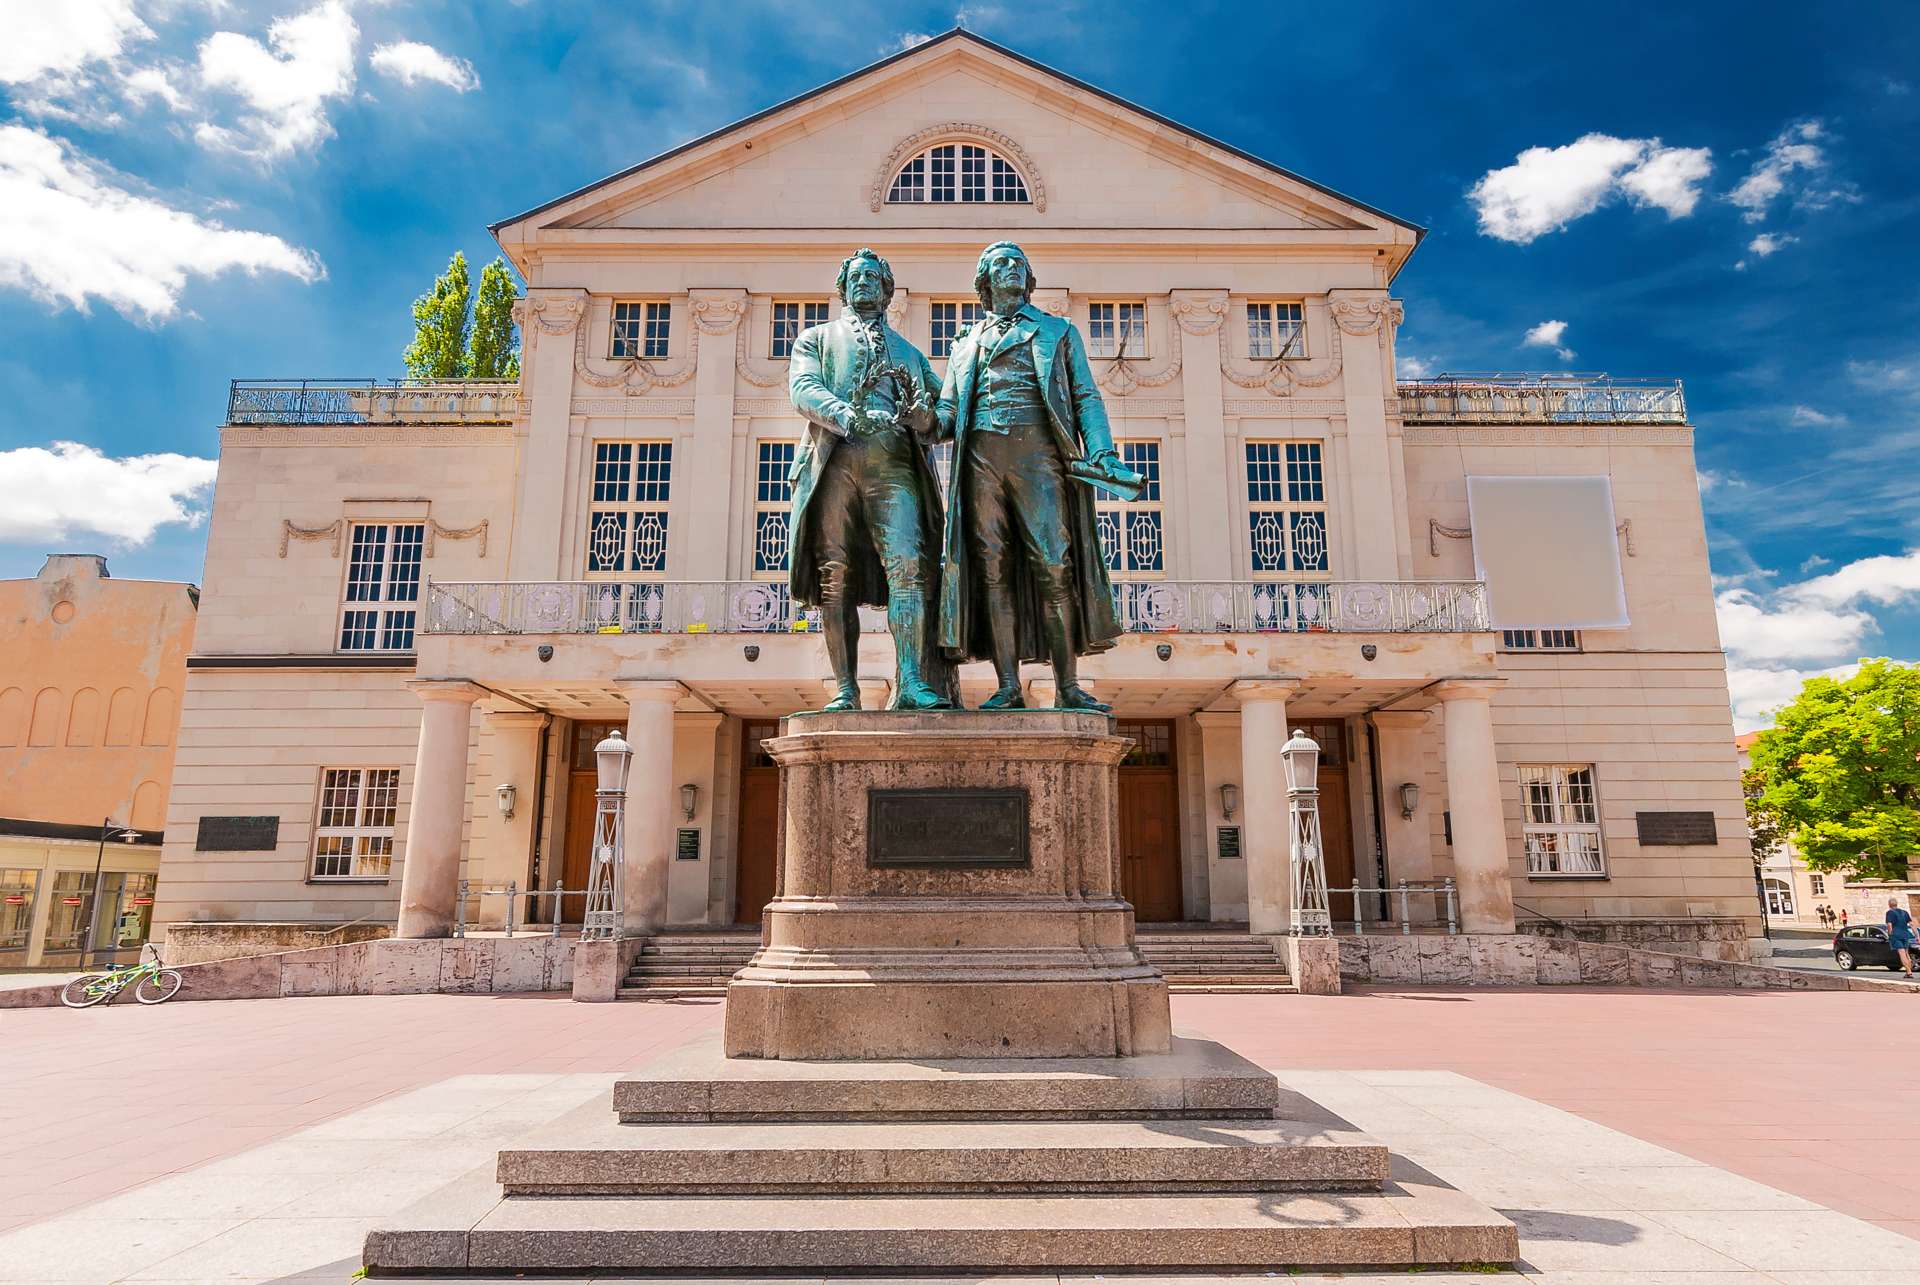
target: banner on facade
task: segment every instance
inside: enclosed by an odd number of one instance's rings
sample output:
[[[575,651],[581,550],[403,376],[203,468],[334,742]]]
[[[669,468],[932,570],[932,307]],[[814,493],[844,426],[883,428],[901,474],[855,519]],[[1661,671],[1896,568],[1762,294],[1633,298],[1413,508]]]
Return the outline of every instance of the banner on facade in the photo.
[[[1617,629],[1629,626],[1610,480],[1606,477],[1467,477],[1472,539],[1477,577],[1486,582],[1491,623],[1498,629]]]

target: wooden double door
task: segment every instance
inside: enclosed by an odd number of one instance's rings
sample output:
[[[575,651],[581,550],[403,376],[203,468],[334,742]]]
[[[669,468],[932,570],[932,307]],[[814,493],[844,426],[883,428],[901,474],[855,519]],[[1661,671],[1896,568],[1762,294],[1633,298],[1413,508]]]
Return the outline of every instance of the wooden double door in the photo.
[[[1183,905],[1180,872],[1179,811],[1173,723],[1166,720],[1119,721],[1114,730],[1134,742],[1119,770],[1121,893],[1133,904],[1140,922],[1170,922],[1182,919]],[[763,908],[775,893],[779,813],[778,769],[760,747],[764,739],[778,734],[776,721],[743,723],[740,790],[741,807],[736,866],[735,922],[758,925]]]

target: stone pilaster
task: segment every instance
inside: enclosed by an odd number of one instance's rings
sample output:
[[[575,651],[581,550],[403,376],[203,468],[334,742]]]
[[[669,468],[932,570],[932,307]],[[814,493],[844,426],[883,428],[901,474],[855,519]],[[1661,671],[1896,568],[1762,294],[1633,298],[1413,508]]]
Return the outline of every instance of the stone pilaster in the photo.
[[[1463,931],[1470,933],[1513,933],[1515,929],[1511,877],[1498,775],[1498,763],[1491,719],[1491,700],[1502,679],[1476,679],[1445,682],[1434,690],[1443,707],[1449,808],[1451,815],[1455,877],[1458,886]]]
[[[1288,696],[1299,686],[1296,679],[1238,681],[1231,690],[1240,703],[1242,778],[1240,793],[1243,821],[1242,847],[1246,864],[1249,925],[1254,934],[1287,933],[1291,923],[1291,898],[1289,886],[1289,829],[1287,803],[1280,753],[1289,736],[1286,707]]]

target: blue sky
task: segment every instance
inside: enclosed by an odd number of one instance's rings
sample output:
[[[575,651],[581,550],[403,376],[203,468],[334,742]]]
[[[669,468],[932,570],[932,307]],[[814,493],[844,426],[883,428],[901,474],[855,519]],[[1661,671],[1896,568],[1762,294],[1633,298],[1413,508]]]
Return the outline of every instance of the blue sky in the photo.
[[[31,575],[50,549],[105,551],[120,576],[198,579],[216,427],[230,377],[398,375],[411,302],[456,247],[478,265],[494,254],[484,226],[958,24],[1432,230],[1395,287],[1408,306],[1400,353],[1412,370],[1568,369],[1684,379],[1695,425],[1721,614],[1743,726],[1814,673],[1865,655],[1920,656],[1920,254],[1920,5],[1847,4],[1844,21],[1810,22],[1805,5],[1384,4],[1262,11],[1242,4],[1127,5],[591,4],[570,0],[223,3],[218,0],[0,0],[9,40],[0,67],[0,576]]]

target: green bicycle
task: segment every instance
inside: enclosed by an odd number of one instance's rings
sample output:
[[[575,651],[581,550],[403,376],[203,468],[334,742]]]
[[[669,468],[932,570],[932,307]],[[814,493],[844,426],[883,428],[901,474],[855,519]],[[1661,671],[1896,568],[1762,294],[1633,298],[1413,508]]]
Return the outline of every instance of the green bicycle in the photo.
[[[136,1000],[145,1005],[162,1003],[177,993],[183,983],[182,973],[163,966],[156,947],[149,943],[144,949],[152,954],[151,962],[144,960],[134,965],[112,968],[107,973],[83,975],[72,980],[62,989],[61,1002],[69,1008],[83,1008],[111,1000],[131,985]]]

